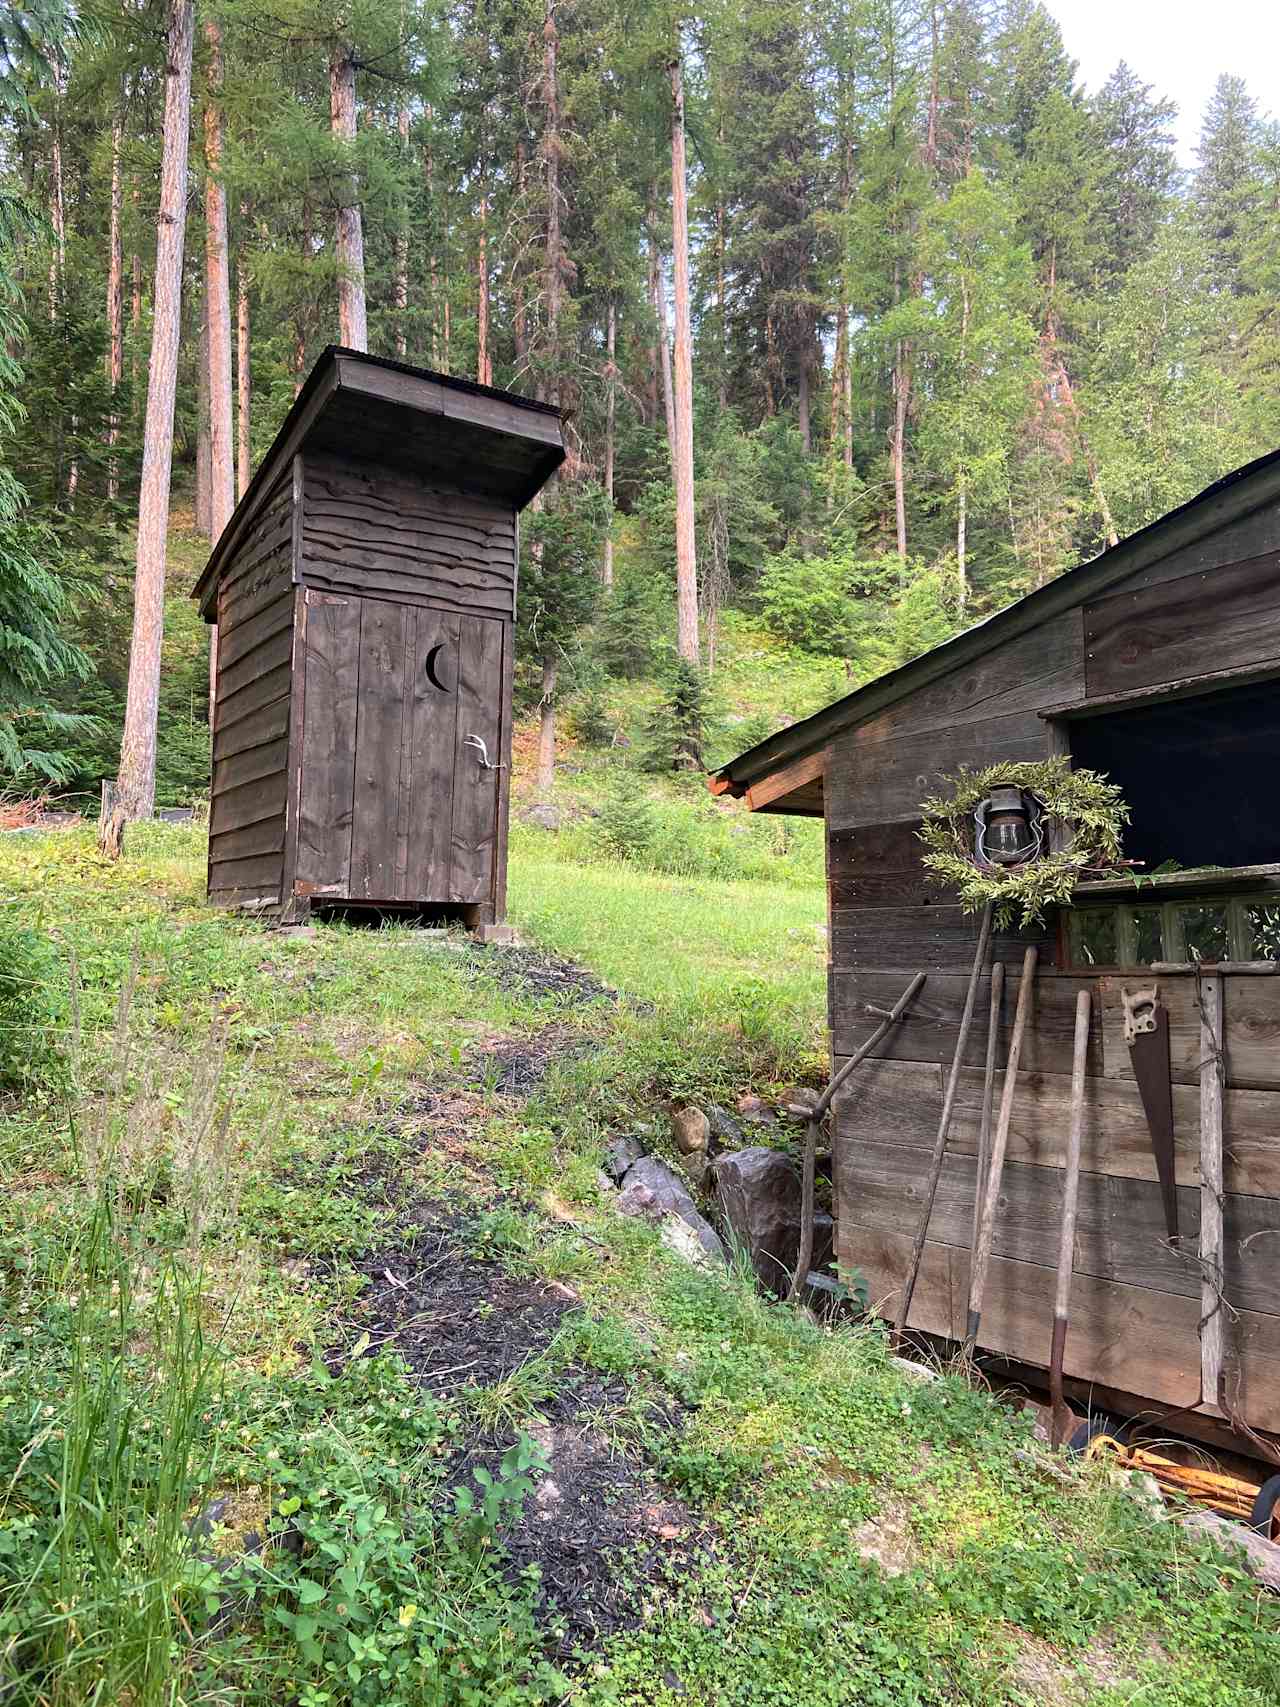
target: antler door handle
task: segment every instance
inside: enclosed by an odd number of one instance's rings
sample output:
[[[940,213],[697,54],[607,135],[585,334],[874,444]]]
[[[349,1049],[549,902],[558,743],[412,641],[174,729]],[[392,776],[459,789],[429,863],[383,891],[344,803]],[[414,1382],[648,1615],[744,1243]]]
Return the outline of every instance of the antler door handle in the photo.
[[[490,761],[485,740],[476,734],[470,733],[464,736],[462,746],[473,748],[476,752],[479,764],[484,769],[490,771],[498,771],[507,767],[502,764],[496,764]]]

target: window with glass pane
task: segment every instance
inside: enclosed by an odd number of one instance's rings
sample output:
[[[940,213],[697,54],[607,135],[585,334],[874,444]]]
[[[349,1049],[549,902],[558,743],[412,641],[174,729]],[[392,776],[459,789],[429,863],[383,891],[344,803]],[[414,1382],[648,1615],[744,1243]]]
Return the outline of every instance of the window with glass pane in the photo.
[[[1246,903],[1247,934],[1250,946],[1248,951],[1251,958],[1258,960],[1280,960],[1280,905],[1268,903]]]
[[[1210,904],[1179,907],[1177,913],[1182,928],[1185,959],[1213,962],[1231,958],[1226,904]]]
[[[1119,910],[1113,908],[1084,911],[1079,918],[1079,934],[1078,939],[1080,959],[1087,965],[1117,965],[1120,959],[1117,927],[1119,920]]]
[[[1132,909],[1134,948],[1134,959],[1137,964],[1147,964],[1167,958],[1164,951],[1162,908],[1147,906]]]

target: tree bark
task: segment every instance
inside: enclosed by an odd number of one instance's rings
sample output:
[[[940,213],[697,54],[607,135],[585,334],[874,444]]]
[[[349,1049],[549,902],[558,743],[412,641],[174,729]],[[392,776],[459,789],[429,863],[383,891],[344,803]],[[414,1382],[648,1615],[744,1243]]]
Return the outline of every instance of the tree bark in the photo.
[[[896,547],[899,557],[905,560],[907,553],[907,532],[905,494],[905,434],[911,386],[910,359],[910,347],[908,341],[900,340],[897,345],[893,373],[893,401],[894,409],[891,442],[891,457],[895,503]]]
[[[564,266],[560,178],[560,96],[558,76],[558,31],[555,0],[544,0],[544,48],[543,81],[544,122],[542,149],[545,174],[547,207],[544,295],[547,331],[547,361],[550,377],[539,379],[539,395],[549,395],[551,401],[560,402],[562,389],[559,334]]]
[[[339,342],[343,347],[367,352],[368,340],[362,217],[357,180],[353,172],[347,172],[340,181],[341,200],[336,211],[336,254],[338,265]],[[343,41],[334,46],[330,60],[331,131],[349,154],[356,137],[356,68],[354,47]]]
[[[477,271],[477,379],[480,384],[493,385],[492,361],[489,346],[490,303],[487,246],[487,198],[482,196],[479,203],[478,214]]]
[[[395,345],[397,356],[403,360],[407,353],[407,338],[409,215],[407,207],[395,241],[395,273],[394,296],[396,315]],[[402,155],[407,154],[410,131],[410,113],[405,105],[399,109],[397,126]]]
[[[107,442],[109,449],[107,479],[108,498],[115,501],[119,490],[118,466],[115,451],[119,436],[119,417],[115,411],[114,402],[123,378],[123,262],[122,229],[123,192],[122,163],[123,120],[118,112],[112,124],[112,137],[107,304],[108,344],[106,363],[107,380],[113,407],[108,419]]]
[[[171,0],[167,23],[164,120],[154,295],[154,314],[140,493],[130,662],[120,764],[112,818],[103,827],[105,845],[119,853],[125,823],[151,814],[154,808],[156,746],[174,413],[180,328],[194,24],[193,0]]]
[[[557,660],[553,654],[543,656],[542,669],[538,749],[535,782],[535,789],[540,797],[545,797],[551,790],[554,780],[556,727],[555,695],[558,673]]]
[[[603,542],[602,584],[607,593],[613,589],[614,571],[612,526],[614,499],[616,401],[617,370],[615,361],[617,312],[615,303],[611,298],[607,307],[606,327],[606,367],[605,372],[606,410],[603,484],[609,507],[609,523]]]
[[[674,391],[665,287],[656,239],[651,234],[651,283],[653,291],[653,304],[658,330],[658,360],[667,438],[672,471],[673,489],[676,482],[676,445],[677,441]]]
[[[206,245],[205,250],[209,366],[210,434],[210,540],[215,545],[231,517],[235,504],[232,350],[226,190],[221,178],[223,140],[222,107],[223,66],[222,31],[212,18],[203,25],[208,59],[204,112]],[[209,687],[210,721],[214,704],[217,648],[216,624],[210,630]]]
[[[806,350],[802,355],[798,377],[797,398],[797,412],[799,429],[804,453],[809,456],[812,451],[812,439],[809,355]]]
[[[237,497],[243,497],[251,480],[251,409],[252,387],[250,327],[250,283],[248,266],[242,254],[237,263],[237,426],[238,432]]]
[[[672,101],[671,138],[675,335],[674,364],[676,555],[677,604],[677,650],[680,657],[696,665],[699,655],[694,483],[692,353],[684,98],[681,63],[678,54],[669,63]]]
[[[212,507],[211,474],[212,451],[210,432],[211,408],[209,354],[209,320],[207,291],[201,293],[199,312],[196,441],[194,496],[194,513],[196,532],[206,539],[210,539],[212,531]]]
[[[528,353],[527,317],[523,267],[516,265],[513,283],[513,339],[517,371],[523,374],[527,365]],[[527,161],[524,141],[520,139],[516,145],[516,183],[517,203],[523,205],[527,181]]]

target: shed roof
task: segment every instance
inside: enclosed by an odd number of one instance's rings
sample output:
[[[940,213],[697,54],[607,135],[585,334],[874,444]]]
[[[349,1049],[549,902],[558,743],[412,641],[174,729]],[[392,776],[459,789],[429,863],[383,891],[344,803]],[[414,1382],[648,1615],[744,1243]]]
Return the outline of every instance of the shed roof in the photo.
[[[1280,450],[1276,450],[1222,477],[1188,501],[1086,563],[1067,572],[908,663],[877,678],[808,717],[781,730],[734,758],[709,776],[711,792],[741,797],[773,777],[779,780],[763,790],[776,810],[791,810],[780,773],[790,769],[805,792],[796,794],[796,810],[821,813],[819,774],[805,763],[837,737],[953,670],[966,666],[1005,642],[1094,597],[1169,554],[1270,503],[1280,501]]]
[[[529,502],[564,459],[560,412],[552,406],[505,391],[337,346],[328,346],[318,358],[210,557],[192,593],[208,617],[220,570],[261,505],[299,449],[316,449],[378,463],[394,470],[495,496],[520,510]]]

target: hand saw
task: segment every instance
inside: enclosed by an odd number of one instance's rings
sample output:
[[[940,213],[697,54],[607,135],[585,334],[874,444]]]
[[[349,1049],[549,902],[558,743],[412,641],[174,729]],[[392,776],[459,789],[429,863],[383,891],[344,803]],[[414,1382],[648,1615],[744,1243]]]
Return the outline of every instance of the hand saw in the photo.
[[[1178,1238],[1178,1213],[1176,1192],[1168,1011],[1160,1001],[1158,984],[1131,992],[1122,988],[1124,1036],[1148,1125],[1161,1190],[1167,1230],[1171,1239]]]

